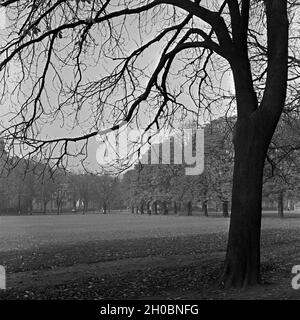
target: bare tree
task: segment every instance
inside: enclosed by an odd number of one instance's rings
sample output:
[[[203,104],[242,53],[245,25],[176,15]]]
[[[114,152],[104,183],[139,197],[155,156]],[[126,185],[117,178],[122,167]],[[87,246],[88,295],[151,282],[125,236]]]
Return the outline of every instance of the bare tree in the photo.
[[[108,132],[103,125],[110,124],[109,130],[116,130],[130,123],[141,124],[141,114],[146,113],[152,116],[145,126],[147,131],[154,126],[165,126],[183,117],[189,112],[198,117],[203,109],[209,111],[219,106],[224,108],[224,100],[231,106],[236,105],[237,117],[234,133],[235,162],[234,166],[231,219],[227,252],[222,282],[227,287],[232,286],[239,287],[257,284],[260,279],[260,243],[262,180],[265,159],[271,139],[285,104],[288,75],[288,63],[295,64],[294,54],[298,51],[293,37],[291,59],[288,50],[289,10],[291,27],[299,15],[297,1],[277,0],[240,0],[210,1],[170,0],[76,1],[7,0],[1,3],[7,10],[9,24],[0,51],[2,102],[9,92],[13,118],[11,124],[5,126],[2,135],[11,141],[11,149],[18,142],[28,146],[27,157],[39,152],[40,158],[53,158],[56,165],[67,165],[68,159],[75,155],[73,144],[78,141],[77,154],[85,154],[88,138]],[[52,122],[66,125],[72,122],[74,130],[80,126],[82,130],[81,134],[51,138],[47,138],[40,128]],[[235,86],[235,98],[222,83],[222,75],[231,70]],[[154,51],[160,53],[158,60],[148,63]],[[297,74],[292,80],[299,79]]]

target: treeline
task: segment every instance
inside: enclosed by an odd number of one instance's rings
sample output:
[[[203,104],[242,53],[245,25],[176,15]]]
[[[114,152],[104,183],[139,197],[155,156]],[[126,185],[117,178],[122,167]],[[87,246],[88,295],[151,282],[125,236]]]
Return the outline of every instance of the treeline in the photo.
[[[119,180],[110,176],[104,175],[96,175],[84,173],[78,174],[58,169],[52,172],[48,165],[34,162],[27,162],[14,159],[10,159],[5,155],[1,157],[2,167],[0,179],[0,210],[1,214],[31,214],[35,212],[47,213],[80,212],[84,214],[88,211],[95,211],[105,213],[112,209],[121,207],[120,197],[118,197]]]
[[[205,169],[202,175],[191,176],[185,175],[185,166],[172,164],[168,165],[138,165],[132,170],[125,174],[123,183],[127,186],[126,193],[126,200],[133,213],[163,214],[183,212],[187,215],[191,215],[194,208],[206,216],[209,214],[209,205],[212,211],[221,211],[224,217],[229,217],[232,182],[232,175],[234,163],[234,155],[233,146],[235,117],[227,118],[222,117],[205,126],[205,144],[204,149]],[[298,119],[283,118],[277,129],[268,152],[267,161],[265,165],[262,209],[277,209],[279,216],[283,217],[284,209],[292,210],[300,199],[300,181],[299,177],[300,169],[300,142],[299,138],[300,126]]]
[[[142,165],[136,165],[134,169],[127,172],[124,176],[123,183],[128,186],[127,191],[127,201],[133,213],[164,214],[178,214],[193,215],[193,210],[202,211],[203,215],[207,216],[209,212],[209,206],[214,211],[222,211],[223,217],[228,217],[229,215],[233,164],[233,155],[231,143],[231,127],[221,119],[218,120],[205,127],[205,145],[204,149],[205,171],[200,175],[186,175],[186,166],[174,164],[174,160],[172,156],[174,148],[174,140],[171,140],[170,164]],[[192,141],[192,148],[195,155],[196,153],[196,140]]]
[[[174,159],[170,159],[170,164],[143,165],[139,164],[119,177],[114,177],[107,175],[68,172],[58,169],[52,172],[48,164],[32,161],[28,162],[16,158],[10,159],[6,153],[3,142],[0,146],[1,161],[0,190],[0,214],[18,213],[23,214],[30,214],[34,212],[50,213],[77,212],[84,213],[91,211],[105,214],[112,210],[129,210],[133,213],[148,214],[181,214],[192,215],[194,210],[201,211],[206,217],[210,211],[221,211],[224,217],[229,217],[234,157],[232,142],[233,138],[235,118],[220,118],[205,126],[204,167],[204,174],[191,176],[185,174],[186,166],[174,164]],[[277,207],[279,216],[283,217],[284,209],[292,209],[299,199],[300,183],[299,174],[300,170],[299,161],[299,141],[300,126],[298,121],[286,122],[282,120],[277,129],[268,153],[268,160],[265,165],[263,207],[273,209]]]

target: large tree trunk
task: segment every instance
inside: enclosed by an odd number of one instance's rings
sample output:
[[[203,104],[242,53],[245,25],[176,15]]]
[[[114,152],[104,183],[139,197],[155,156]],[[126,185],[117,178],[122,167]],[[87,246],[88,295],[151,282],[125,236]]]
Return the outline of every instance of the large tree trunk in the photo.
[[[268,55],[268,64],[266,84],[263,98],[259,107],[256,95],[254,91],[250,65],[248,57],[247,40],[247,28],[244,29],[244,33],[234,35],[236,39],[235,45],[239,52],[230,62],[234,78],[238,113],[234,136],[235,161],[234,166],[231,216],[226,257],[222,278],[222,284],[226,287],[245,287],[258,284],[260,280],[260,242],[261,220],[262,187],[263,169],[267,150],[283,109],[286,97],[287,77],[288,35],[287,0],[265,0],[267,21]]]
[[[226,259],[223,275],[223,283],[225,287],[241,287],[259,283],[260,279],[260,241],[261,219],[262,181],[264,161],[264,156],[263,152],[254,152],[254,150],[259,149],[257,143],[257,139],[251,138],[255,140],[247,143],[241,141],[237,142],[235,149],[235,161],[233,183],[231,217]],[[236,137],[236,140],[244,140],[240,137]],[[252,136],[248,133],[249,137]]]
[[[278,195],[278,214],[279,218],[284,218],[284,205],[283,200],[284,196],[283,191],[280,191]]]

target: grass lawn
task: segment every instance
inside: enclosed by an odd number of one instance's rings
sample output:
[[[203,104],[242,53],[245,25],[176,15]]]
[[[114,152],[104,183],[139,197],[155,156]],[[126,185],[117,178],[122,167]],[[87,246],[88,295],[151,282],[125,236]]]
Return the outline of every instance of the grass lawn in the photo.
[[[263,220],[262,245],[262,269],[264,285],[247,291],[220,291],[216,285],[224,258],[229,220],[219,217],[154,216],[123,214],[100,215],[22,216],[0,216],[0,264],[6,266],[8,290],[0,292],[0,299],[103,299],[107,298],[118,299],[145,299],[149,298],[162,299],[269,299],[300,299],[300,292],[291,288],[292,266],[300,263],[300,214],[291,213],[284,219],[277,219],[276,214],[268,213]]]

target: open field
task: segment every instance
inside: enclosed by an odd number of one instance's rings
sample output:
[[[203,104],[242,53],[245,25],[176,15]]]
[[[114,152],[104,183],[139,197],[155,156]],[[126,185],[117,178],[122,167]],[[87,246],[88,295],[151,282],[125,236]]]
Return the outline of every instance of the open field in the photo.
[[[2,299],[16,298],[27,299],[59,298],[68,299],[139,298],[184,298],[207,299],[240,298],[274,298],[283,299],[300,298],[300,292],[291,289],[291,269],[293,265],[300,264],[300,215],[292,212],[284,219],[277,219],[276,214],[268,213],[263,220],[262,249],[262,267],[265,285],[248,292],[222,292],[215,286],[224,259],[229,219],[218,217],[155,216],[123,214],[99,215],[21,216],[0,216],[0,264],[6,266],[8,290],[0,293]]]

